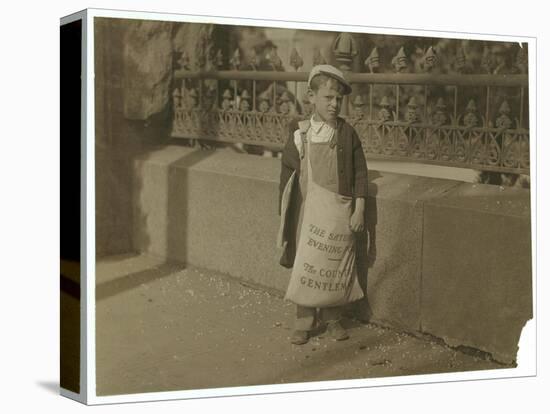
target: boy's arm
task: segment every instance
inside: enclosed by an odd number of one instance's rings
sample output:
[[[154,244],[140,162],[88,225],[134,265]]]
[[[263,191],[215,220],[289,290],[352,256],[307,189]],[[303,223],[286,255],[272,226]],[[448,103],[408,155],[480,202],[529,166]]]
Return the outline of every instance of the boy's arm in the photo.
[[[365,203],[365,198],[361,197],[355,199],[354,211],[350,219],[350,229],[354,232],[360,232],[364,230]]]
[[[355,232],[360,232],[364,230],[364,222],[366,203],[366,199],[368,191],[368,173],[366,161],[360,139],[359,138],[355,130],[353,130],[352,139],[353,158],[354,168],[354,198],[355,200],[354,211],[350,219],[350,229]]]
[[[354,169],[354,198],[366,198],[368,193],[368,174],[367,165],[361,142],[354,128],[353,130],[352,137],[353,165]]]

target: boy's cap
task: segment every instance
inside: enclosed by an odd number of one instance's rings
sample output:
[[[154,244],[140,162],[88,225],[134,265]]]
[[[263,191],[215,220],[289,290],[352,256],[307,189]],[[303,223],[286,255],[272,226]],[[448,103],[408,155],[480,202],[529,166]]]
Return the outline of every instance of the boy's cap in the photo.
[[[352,87],[344,77],[344,74],[338,69],[331,65],[323,64],[325,65],[318,65],[312,68],[309,75],[308,82],[308,87],[312,86],[311,85],[311,81],[315,76],[323,74],[328,76],[338,81],[344,86],[344,90],[343,94],[346,95],[350,94],[352,91]]]

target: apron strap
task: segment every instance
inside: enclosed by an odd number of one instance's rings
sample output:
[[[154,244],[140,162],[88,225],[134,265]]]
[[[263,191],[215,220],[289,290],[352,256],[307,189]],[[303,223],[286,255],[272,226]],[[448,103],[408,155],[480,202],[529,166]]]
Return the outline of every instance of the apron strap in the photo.
[[[338,137],[338,132],[340,125],[340,120],[338,117],[336,120],[336,127],[334,131],[334,133],[331,139],[329,145],[332,150],[337,143]]]
[[[299,152],[300,154],[300,158],[303,159],[305,154],[305,145],[307,141],[307,133],[309,130],[311,125],[309,120],[298,121],[300,140],[300,148]]]

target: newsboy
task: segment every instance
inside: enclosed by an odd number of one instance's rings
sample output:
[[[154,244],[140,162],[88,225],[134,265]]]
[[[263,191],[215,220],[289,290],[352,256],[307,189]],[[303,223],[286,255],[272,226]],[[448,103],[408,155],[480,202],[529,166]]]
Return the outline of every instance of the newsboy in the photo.
[[[284,249],[279,264],[293,270],[285,297],[296,304],[296,317],[291,342],[297,345],[306,343],[310,337],[312,329],[323,320],[330,336],[336,340],[346,340],[349,336],[340,323],[342,305],[361,299],[364,295],[357,279],[355,237],[356,233],[364,231],[365,203],[367,192],[367,166],[360,140],[354,128],[339,116],[344,96],[350,94],[352,89],[341,71],[330,65],[318,65],[311,70],[308,80],[308,98],[314,108],[312,117],[307,120],[291,123],[289,134],[282,156],[280,183],[280,203],[281,225],[277,244]]]

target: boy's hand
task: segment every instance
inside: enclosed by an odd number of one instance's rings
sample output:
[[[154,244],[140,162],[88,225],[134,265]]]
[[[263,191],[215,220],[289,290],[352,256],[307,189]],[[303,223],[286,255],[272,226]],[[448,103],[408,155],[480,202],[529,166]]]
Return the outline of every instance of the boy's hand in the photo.
[[[364,219],[363,214],[358,214],[358,213],[357,209],[351,216],[350,221],[350,229],[354,232],[359,232],[363,231],[364,227]]]
[[[350,229],[354,232],[360,232],[364,230],[364,218],[365,198],[357,198],[355,201],[355,209],[350,219]]]

